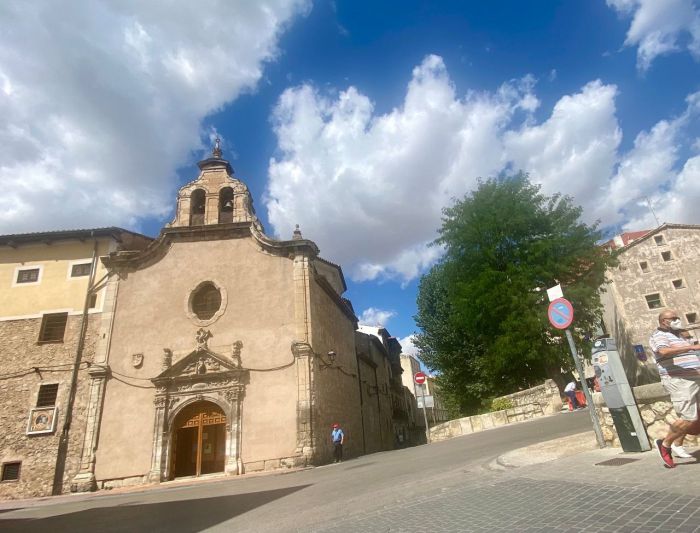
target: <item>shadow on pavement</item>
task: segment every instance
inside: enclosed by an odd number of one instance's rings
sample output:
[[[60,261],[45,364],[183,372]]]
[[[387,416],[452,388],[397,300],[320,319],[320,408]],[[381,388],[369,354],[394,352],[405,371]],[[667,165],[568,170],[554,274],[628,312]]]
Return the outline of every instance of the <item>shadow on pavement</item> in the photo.
[[[220,497],[109,507],[94,508],[72,513],[37,519],[10,519],[0,520],[0,529],[3,533],[16,532],[50,532],[78,531],[121,532],[147,531],[151,533],[164,532],[197,532],[213,526],[258,507],[303,489],[311,485],[302,485],[294,487]]]

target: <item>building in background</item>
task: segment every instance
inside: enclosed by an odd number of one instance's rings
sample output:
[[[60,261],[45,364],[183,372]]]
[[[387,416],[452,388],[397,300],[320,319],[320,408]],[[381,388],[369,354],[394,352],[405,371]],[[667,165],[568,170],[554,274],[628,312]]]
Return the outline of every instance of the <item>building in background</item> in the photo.
[[[615,337],[631,386],[658,381],[658,375],[648,343],[649,336],[658,325],[658,315],[665,307],[677,310],[684,325],[694,336],[698,336],[700,305],[700,225],[674,224],[667,223],[653,230],[623,234],[602,245],[607,249],[618,254],[619,265],[607,271],[607,281],[601,299],[604,306],[604,322],[605,333]]]
[[[403,383],[411,392],[415,396],[418,407],[414,416],[417,425],[424,429],[425,427],[425,419],[427,417],[429,426],[433,426],[449,420],[449,415],[441,396],[439,388],[434,377],[429,375],[426,383],[419,385],[414,382],[414,375],[421,370],[420,362],[415,356],[406,354],[401,354],[400,359],[402,367],[404,371],[402,375]],[[423,414],[423,394],[426,398],[426,417]]]
[[[79,467],[78,463],[88,417],[95,417],[96,413],[87,409],[89,375],[98,375],[102,372],[91,365],[98,352],[106,353],[106,341],[99,333],[104,327],[104,314],[114,305],[105,288],[106,267],[96,259],[122,249],[136,250],[147,246],[152,239],[129,231],[113,228],[47,232],[0,236],[0,339],[3,347],[0,356],[0,396],[3,404],[0,416],[0,460],[2,464],[0,498],[44,496],[67,491]]]

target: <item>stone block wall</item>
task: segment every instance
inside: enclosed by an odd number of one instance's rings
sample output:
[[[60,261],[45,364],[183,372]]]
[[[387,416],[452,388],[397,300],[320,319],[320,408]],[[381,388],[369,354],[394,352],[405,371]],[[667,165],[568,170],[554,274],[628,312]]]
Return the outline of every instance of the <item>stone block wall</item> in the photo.
[[[678,418],[675,413],[669,396],[660,383],[653,383],[632,388],[647,435],[652,446],[654,440],[665,437],[668,430],[668,425]],[[600,422],[603,435],[607,446],[620,447],[620,441],[611,416],[600,392],[596,392],[593,396],[596,413]],[[691,446],[698,444],[698,437],[687,435],[685,442]]]
[[[42,319],[32,319],[0,321],[0,342],[3,347],[0,359],[0,403],[0,463],[21,461],[20,480],[0,483],[0,499],[11,499],[51,495],[56,465],[59,438],[65,419],[72,366],[76,351],[81,319],[78,315],[68,316],[64,343],[37,345],[37,340]],[[69,445],[63,477],[62,492],[69,492],[70,482],[78,470],[85,428],[89,379],[83,363],[79,376],[69,440]],[[57,400],[58,414],[55,432],[48,434],[26,435],[30,409],[36,405],[38,390],[42,383],[59,383]],[[83,355],[83,362],[92,362],[97,336],[99,315],[91,315]],[[33,371],[31,367],[37,367],[39,371]]]
[[[504,410],[481,414],[449,421],[431,428],[431,441],[438,441],[513,423],[553,414],[560,412],[562,407],[562,402],[558,389],[552,380],[547,380],[544,384],[536,387],[505,396],[501,398],[510,400],[514,407]]]

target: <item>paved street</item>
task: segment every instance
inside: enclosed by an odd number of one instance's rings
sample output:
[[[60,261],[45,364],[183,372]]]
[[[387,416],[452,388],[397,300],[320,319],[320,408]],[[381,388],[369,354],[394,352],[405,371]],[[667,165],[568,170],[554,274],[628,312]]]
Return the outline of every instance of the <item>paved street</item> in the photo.
[[[700,522],[700,466],[690,459],[687,466],[665,471],[652,453],[631,456],[634,461],[621,466],[592,466],[596,462],[619,456],[617,450],[598,450],[539,465],[501,471],[486,467],[493,459],[511,449],[588,430],[590,420],[586,412],[578,412],[492,430],[427,446],[372,455],[342,463],[299,472],[224,480],[214,480],[193,486],[171,483],[154,490],[97,496],[62,498],[49,505],[41,505],[0,514],[2,531],[203,531],[511,531],[653,531],[662,526],[664,531],[696,531]],[[606,525],[600,517],[609,517]]]

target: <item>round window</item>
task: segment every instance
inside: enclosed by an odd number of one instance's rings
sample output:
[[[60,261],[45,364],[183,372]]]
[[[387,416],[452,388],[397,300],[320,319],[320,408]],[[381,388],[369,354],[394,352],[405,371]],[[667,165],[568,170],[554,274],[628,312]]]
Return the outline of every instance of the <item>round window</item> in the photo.
[[[212,318],[221,307],[222,299],[220,290],[211,282],[206,282],[199,286],[192,296],[192,312],[201,320],[208,320]]]

